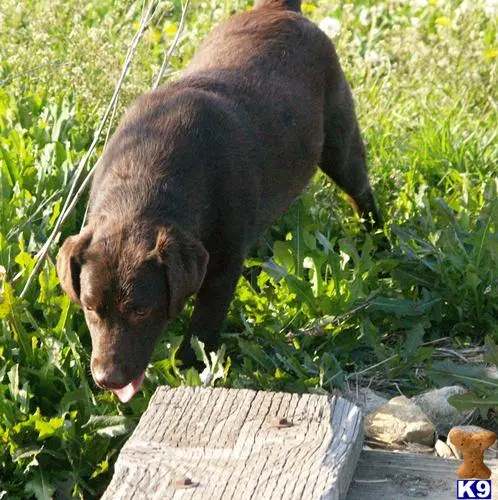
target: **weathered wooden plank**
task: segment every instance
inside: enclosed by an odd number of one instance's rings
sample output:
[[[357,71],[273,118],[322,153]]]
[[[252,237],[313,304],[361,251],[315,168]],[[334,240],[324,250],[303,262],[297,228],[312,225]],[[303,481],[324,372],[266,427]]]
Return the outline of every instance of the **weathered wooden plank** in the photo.
[[[364,450],[361,454],[346,500],[364,500],[369,499],[398,500],[427,498],[431,500],[456,500],[456,470],[461,461],[444,459],[427,455]],[[498,499],[498,459],[486,460],[487,465],[492,469],[493,499]]]
[[[156,392],[133,434],[122,450],[115,467],[115,473],[103,499],[216,499],[247,498],[262,499],[345,498],[348,487],[362,446],[363,436],[363,424],[361,411],[348,401],[319,395],[258,392],[248,390],[183,388],[175,389],[161,387]],[[278,428],[275,424],[275,417],[286,418],[292,425]],[[189,478],[194,484],[183,489],[177,479]]]

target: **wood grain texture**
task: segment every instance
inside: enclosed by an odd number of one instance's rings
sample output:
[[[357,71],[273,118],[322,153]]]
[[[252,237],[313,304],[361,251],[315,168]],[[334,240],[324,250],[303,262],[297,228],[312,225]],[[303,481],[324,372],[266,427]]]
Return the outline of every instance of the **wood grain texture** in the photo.
[[[173,389],[161,387],[156,392],[133,434],[122,450],[115,467],[115,473],[103,499],[247,499],[338,499],[345,498],[361,449],[363,440],[363,419],[359,409],[346,400],[319,395],[260,392],[248,390],[183,388]],[[280,429],[275,426],[275,417],[284,417],[294,425]],[[179,480],[189,478],[194,485],[185,487]]]
[[[363,450],[347,496],[347,500],[364,500],[371,499],[394,500],[417,499],[426,498],[432,500],[456,500],[456,471],[461,461],[441,458],[419,454],[399,453],[373,450]],[[498,499],[498,458],[485,461],[493,472],[491,477],[493,485],[493,499]]]

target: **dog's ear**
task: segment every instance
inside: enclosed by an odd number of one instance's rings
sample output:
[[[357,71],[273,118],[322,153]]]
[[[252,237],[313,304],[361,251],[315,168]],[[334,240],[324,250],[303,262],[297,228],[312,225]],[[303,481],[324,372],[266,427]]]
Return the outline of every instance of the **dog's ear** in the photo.
[[[169,299],[168,312],[171,319],[177,318],[183,308],[188,297],[196,293],[200,288],[205,276],[209,259],[209,255],[201,242],[189,234],[176,228],[168,227],[160,227],[157,233],[154,253],[165,267],[169,293]]]
[[[56,265],[57,271],[62,288],[68,295],[73,302],[80,304],[80,275],[83,258],[82,253],[89,247],[93,232],[88,226],[80,234],[72,236],[66,239],[59,252]]]

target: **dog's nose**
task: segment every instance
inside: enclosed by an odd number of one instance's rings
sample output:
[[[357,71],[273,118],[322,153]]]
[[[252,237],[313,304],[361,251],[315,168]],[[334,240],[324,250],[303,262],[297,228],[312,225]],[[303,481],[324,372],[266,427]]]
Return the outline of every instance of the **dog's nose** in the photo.
[[[104,389],[119,389],[125,386],[128,382],[124,373],[118,366],[112,365],[105,365],[95,361],[92,361],[92,373],[95,383],[100,387]]]

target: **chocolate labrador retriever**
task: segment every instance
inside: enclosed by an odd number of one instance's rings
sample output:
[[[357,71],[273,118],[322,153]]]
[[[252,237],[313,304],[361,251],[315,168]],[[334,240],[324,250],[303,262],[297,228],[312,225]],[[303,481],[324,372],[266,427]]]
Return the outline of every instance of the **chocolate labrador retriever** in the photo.
[[[288,207],[307,184],[318,165],[350,196],[360,215],[375,224],[380,222],[365,166],[365,153],[349,88],[333,46],[327,36],[300,14],[300,0],[261,0],[253,10],[232,16],[206,39],[180,79],[141,96],[126,115],[104,153],[94,179],[90,197],[88,223],[81,233],[65,240],[56,264],[63,289],[82,307],[91,335],[93,348],[91,366],[93,378],[100,387],[112,390],[123,402],[129,400],[139,388],[155,344],[169,322],[178,316],[190,295],[196,294],[193,316],[180,353],[186,365],[195,362],[189,337],[198,336],[210,351],[217,349],[220,330],[240,275],[245,253],[264,228]]]

